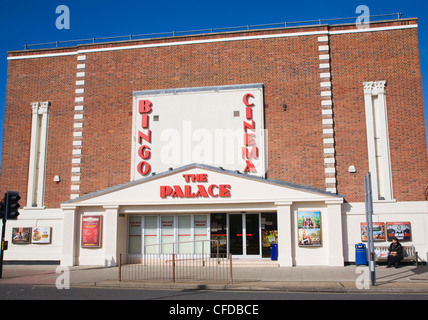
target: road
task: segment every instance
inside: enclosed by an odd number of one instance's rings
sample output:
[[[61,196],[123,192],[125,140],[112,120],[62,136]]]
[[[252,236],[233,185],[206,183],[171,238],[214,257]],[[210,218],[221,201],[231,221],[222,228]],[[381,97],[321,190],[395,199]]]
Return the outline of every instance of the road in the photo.
[[[194,301],[213,301],[220,303],[238,301],[247,301],[298,300],[358,300],[363,299],[378,300],[390,299],[401,300],[428,300],[428,294],[412,294],[406,293],[402,294],[352,293],[321,293],[307,292],[298,293],[251,291],[229,291],[193,290],[157,290],[118,288],[74,287],[67,289],[58,290],[55,286],[41,285],[8,285],[4,284],[0,286],[0,300],[145,300]]]

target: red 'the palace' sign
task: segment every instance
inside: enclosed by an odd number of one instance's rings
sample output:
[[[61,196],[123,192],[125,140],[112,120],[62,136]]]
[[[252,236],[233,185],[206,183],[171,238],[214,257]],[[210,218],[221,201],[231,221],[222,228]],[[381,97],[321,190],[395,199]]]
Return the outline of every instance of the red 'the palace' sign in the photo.
[[[183,177],[188,185],[181,186],[177,185],[171,186],[160,186],[160,198],[167,198],[169,197],[174,198],[211,198],[209,197],[215,198],[219,197],[222,198],[226,198],[231,196],[231,186],[228,184],[201,184],[208,182],[208,174],[183,174]],[[192,185],[189,183],[202,183],[200,184]]]

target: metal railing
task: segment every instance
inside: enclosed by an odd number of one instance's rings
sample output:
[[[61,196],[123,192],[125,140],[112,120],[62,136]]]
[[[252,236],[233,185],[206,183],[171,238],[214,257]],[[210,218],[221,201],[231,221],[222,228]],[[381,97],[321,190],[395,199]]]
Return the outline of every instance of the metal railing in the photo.
[[[231,283],[233,281],[232,272],[232,259],[230,255],[218,253],[218,240],[198,240],[184,242],[148,245],[145,247],[154,246],[160,246],[173,245],[173,250],[169,253],[154,253],[132,254],[121,254],[119,258],[119,281],[161,281],[166,282],[193,281],[216,282],[227,282]],[[217,251],[213,253],[176,253],[176,248],[181,244],[202,242],[202,248],[205,248],[205,242],[217,242]]]
[[[103,43],[104,42],[112,42],[138,40],[154,38],[158,38],[173,37],[191,35],[203,35],[215,33],[219,33],[239,31],[247,31],[265,29],[272,29],[292,27],[307,26],[332,25],[344,23],[346,21],[355,22],[358,17],[347,17],[343,18],[321,19],[314,20],[283,22],[275,23],[251,25],[217,28],[210,28],[193,30],[175,31],[129,35],[106,37],[96,37],[81,39],[50,42],[24,45],[24,50],[43,48],[57,48],[63,46]],[[389,17],[397,17],[397,20],[400,20],[403,14],[399,12],[390,14],[370,15],[369,18],[373,19]]]

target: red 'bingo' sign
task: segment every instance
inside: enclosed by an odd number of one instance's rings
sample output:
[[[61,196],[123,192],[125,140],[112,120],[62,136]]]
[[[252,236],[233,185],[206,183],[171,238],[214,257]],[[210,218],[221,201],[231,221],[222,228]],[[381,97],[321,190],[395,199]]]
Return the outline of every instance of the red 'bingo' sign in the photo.
[[[149,161],[151,154],[151,148],[147,144],[147,143],[151,144],[151,131],[149,128],[149,114],[152,109],[152,103],[148,100],[140,100],[138,103],[138,112],[141,116],[141,123],[139,128],[138,133],[137,141],[139,145],[138,151],[138,155],[141,160],[137,165],[137,170],[140,175],[144,176],[150,173],[151,167]]]

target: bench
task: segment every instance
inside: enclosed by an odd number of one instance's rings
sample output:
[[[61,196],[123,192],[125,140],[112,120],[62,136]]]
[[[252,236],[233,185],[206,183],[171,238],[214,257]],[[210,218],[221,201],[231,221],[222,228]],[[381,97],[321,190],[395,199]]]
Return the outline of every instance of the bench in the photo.
[[[403,259],[399,262],[414,262],[416,263],[416,267],[418,267],[418,252],[416,251],[414,246],[403,246]],[[375,250],[376,258],[375,262],[387,262],[388,252],[389,246],[379,246],[374,248]]]

